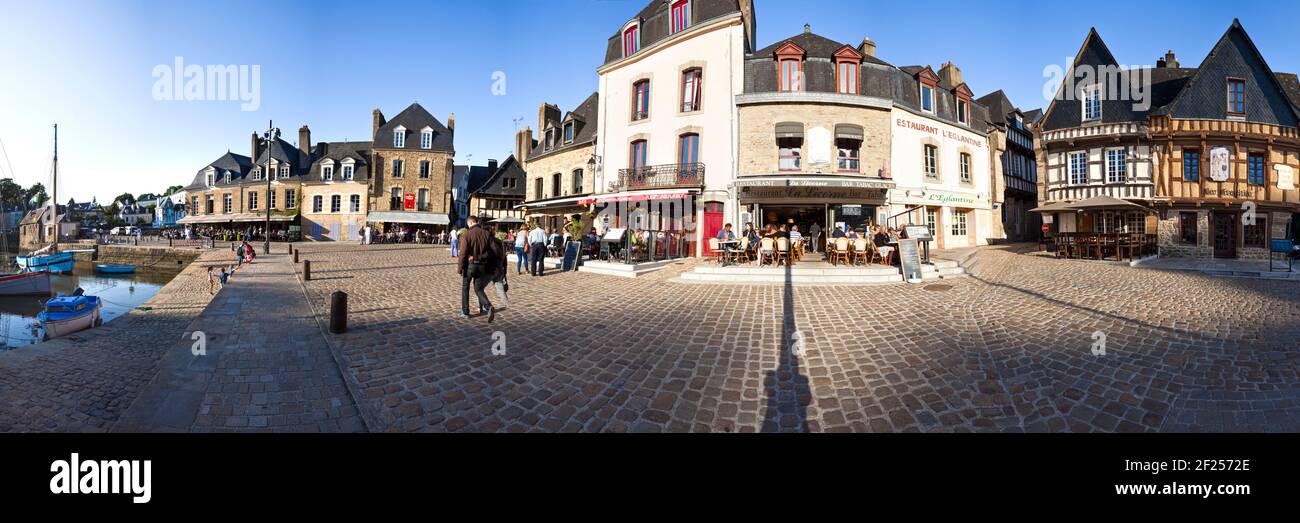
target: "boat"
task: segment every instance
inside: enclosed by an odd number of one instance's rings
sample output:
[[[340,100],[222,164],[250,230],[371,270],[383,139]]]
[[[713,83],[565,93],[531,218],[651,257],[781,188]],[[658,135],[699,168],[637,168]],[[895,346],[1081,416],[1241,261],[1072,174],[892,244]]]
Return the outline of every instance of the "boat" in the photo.
[[[96,264],[96,271],[107,274],[129,274],[135,272],[136,267],[132,265],[116,265]]]
[[[45,332],[44,338],[48,340],[84,330],[102,324],[101,312],[102,302],[97,296],[86,296],[81,294],[82,290],[78,288],[74,295],[68,296],[58,296],[47,301],[43,310],[38,315],[38,319]]]
[[[71,273],[75,264],[74,253],[70,252],[58,252],[51,254],[37,254],[16,257],[16,261],[19,267],[25,272],[42,271],[47,271],[57,273]]]
[[[74,265],[74,252],[60,252],[58,246],[60,223],[57,203],[58,199],[58,125],[54,124],[54,137],[51,188],[52,196],[47,205],[51,208],[51,220],[55,225],[55,232],[50,245],[24,256],[16,256],[16,262],[23,272],[30,272],[43,270],[60,273],[71,273]]]
[[[0,274],[0,296],[39,295],[49,296],[51,287],[50,280],[50,272],[45,270],[12,274]]]

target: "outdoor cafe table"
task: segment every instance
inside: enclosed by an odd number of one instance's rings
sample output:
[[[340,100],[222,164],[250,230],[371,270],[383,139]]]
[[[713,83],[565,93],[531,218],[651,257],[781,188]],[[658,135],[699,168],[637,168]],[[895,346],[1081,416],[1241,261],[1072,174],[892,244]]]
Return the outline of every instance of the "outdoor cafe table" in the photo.
[[[723,250],[723,254],[721,258],[721,266],[725,267],[727,264],[727,259],[733,247],[737,247],[741,244],[739,240],[734,239],[732,240],[719,240],[718,243]]]

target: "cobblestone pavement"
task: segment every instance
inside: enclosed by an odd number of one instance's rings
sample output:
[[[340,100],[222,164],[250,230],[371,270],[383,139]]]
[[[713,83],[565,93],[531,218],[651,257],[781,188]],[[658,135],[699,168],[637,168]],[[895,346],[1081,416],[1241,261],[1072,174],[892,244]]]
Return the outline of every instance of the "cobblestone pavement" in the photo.
[[[579,273],[511,276],[511,304],[490,326],[484,317],[457,321],[460,282],[446,248],[419,246],[320,244],[302,246],[315,278],[306,285],[317,310],[325,311],[331,291],[349,292],[351,331],[331,337],[373,431],[1191,431],[1300,430],[1297,372],[1300,349],[1300,283],[1227,278],[1025,256],[994,249],[979,251],[973,276],[917,286],[902,284],[873,287],[684,285],[669,281],[692,261],[634,280]],[[504,340],[504,355],[492,353],[497,340]]]
[[[203,264],[231,257],[228,252],[213,250],[205,253],[142,306],[98,328],[39,344],[0,353],[0,431],[107,431],[139,394],[140,390],[156,373],[161,356],[210,301]]]

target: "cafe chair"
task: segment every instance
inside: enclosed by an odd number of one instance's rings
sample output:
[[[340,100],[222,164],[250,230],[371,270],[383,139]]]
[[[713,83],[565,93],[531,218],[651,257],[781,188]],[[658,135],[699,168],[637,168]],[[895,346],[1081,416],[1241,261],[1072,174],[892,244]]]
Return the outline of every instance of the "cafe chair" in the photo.
[[[750,240],[748,236],[742,238],[741,242],[736,250],[732,252],[733,256],[732,260],[736,263],[745,263],[749,261],[749,250]]]
[[[708,243],[710,254],[708,258],[715,262],[722,262],[722,253],[718,238],[714,237],[715,238],[709,238]]]
[[[883,255],[881,255],[878,247],[873,240],[867,240],[867,253],[868,257],[866,265],[869,265],[877,262],[884,263]]]
[[[778,238],[776,242],[777,247],[776,252],[776,264],[779,265],[783,259],[787,266],[791,264],[791,256],[790,243],[788,238]]]
[[[847,238],[835,238],[835,251],[833,255],[836,265],[842,260],[845,263],[851,264],[851,256],[849,243]]]
[[[759,246],[758,259],[758,263],[760,267],[771,259],[774,261],[775,255],[775,247],[773,239],[769,237],[761,239]]]

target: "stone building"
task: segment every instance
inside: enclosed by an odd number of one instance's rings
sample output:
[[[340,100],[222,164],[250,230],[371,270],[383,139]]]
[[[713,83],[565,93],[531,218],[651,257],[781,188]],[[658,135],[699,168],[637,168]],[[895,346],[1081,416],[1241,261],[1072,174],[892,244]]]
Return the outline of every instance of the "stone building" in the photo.
[[[469,207],[469,215],[487,216],[493,219],[508,218],[524,219],[524,210],[517,208],[524,203],[526,196],[526,173],[513,154],[498,165],[495,160],[490,160],[487,168],[488,176],[467,188],[470,196]]]
[[[369,166],[369,207],[367,221],[380,227],[402,229],[421,228],[436,232],[445,228],[453,221],[452,171],[454,154],[454,115],[449,117],[446,127],[418,103],[414,103],[388,121],[379,109],[374,109],[372,123],[373,141]]]
[[[354,241],[360,240],[369,208],[369,176],[371,142],[321,142],[314,149],[314,160],[310,169],[302,179],[301,218],[301,229],[304,237],[317,240]]]
[[[42,248],[54,242],[57,232],[59,242],[74,242],[77,238],[78,224],[68,212],[68,208],[63,205],[58,205],[56,218],[55,206],[47,204],[27,212],[18,223],[19,239],[19,251],[30,251]]]
[[[875,44],[867,38],[857,47],[821,37],[806,26],[803,33],[776,42],[745,57],[744,92],[735,98],[739,117],[738,164],[735,188],[736,221],[740,224],[794,224],[806,233],[814,224],[828,232],[836,222],[851,228],[862,228],[876,220],[877,209],[886,207],[888,190],[895,186],[889,172],[894,67],[875,57]],[[724,211],[706,207],[703,220],[705,233],[712,236],[724,225]]]
[[[277,136],[267,142],[254,133],[251,137],[251,157],[228,152],[198,171],[192,183],[184,188],[189,201],[190,212],[176,223],[191,226],[210,226],[238,231],[259,230],[265,227],[269,206],[272,231],[286,231],[297,225],[298,207],[301,196],[301,180],[311,166],[310,129],[305,125],[299,129],[299,145],[295,146]],[[266,189],[270,180],[270,192]]]
[[[520,169],[526,177],[523,188],[524,197],[523,209],[529,219],[547,228],[557,228],[563,225],[565,217],[587,212],[591,206],[584,201],[593,194],[602,190],[592,172],[599,167],[595,152],[598,130],[597,112],[599,105],[599,94],[593,93],[572,110],[562,114],[558,106],[544,103],[539,107],[538,126],[540,133],[538,140],[534,141],[531,128],[526,128],[516,136],[516,158],[527,158]]]
[[[1029,212],[1037,206],[1037,170],[1032,131],[1024,113],[1013,105],[1001,89],[975,100],[987,108],[994,132],[989,139],[995,150],[1000,152],[994,160],[996,173],[993,180],[993,190],[994,204],[999,208],[1003,233],[1000,237],[1012,242],[1022,242],[1037,241],[1041,235],[1041,218],[1037,213]]]
[[[1047,171],[1040,181],[1040,206],[1067,204],[1095,195],[1108,195],[1141,205],[1153,211],[1054,212],[1052,232],[1127,232],[1156,235],[1161,255],[1227,258],[1267,258],[1269,239],[1294,237],[1292,229],[1300,201],[1295,185],[1295,170],[1300,167],[1300,131],[1297,127],[1300,83],[1295,74],[1274,72],[1236,19],[1197,68],[1183,68],[1171,50],[1153,66],[1128,70],[1108,76],[1094,74],[1100,68],[1115,68],[1117,63],[1095,30],[1090,31],[1063,86],[1037,128],[1039,162]],[[1135,100],[1122,95],[1144,90],[1150,95],[1146,100]],[[1096,81],[1081,82],[1089,68]],[[1114,90],[1102,80],[1120,84],[1123,89]]]

